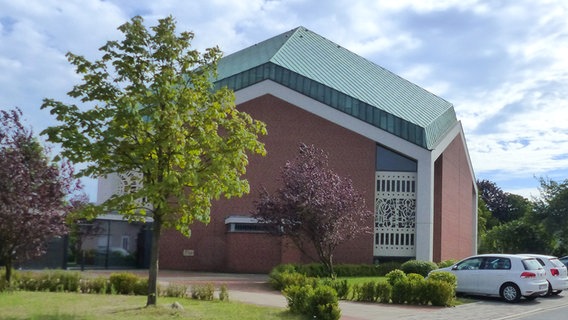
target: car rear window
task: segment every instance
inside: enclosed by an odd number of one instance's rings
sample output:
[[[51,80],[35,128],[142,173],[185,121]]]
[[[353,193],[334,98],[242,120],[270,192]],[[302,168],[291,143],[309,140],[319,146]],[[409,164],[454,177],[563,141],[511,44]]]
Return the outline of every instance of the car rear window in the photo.
[[[526,270],[537,270],[542,269],[542,267],[541,265],[536,259],[532,258],[526,258],[528,259],[523,259],[522,262],[525,269]]]
[[[565,266],[561,261],[556,258],[549,259],[549,261],[556,267],[561,267]]]

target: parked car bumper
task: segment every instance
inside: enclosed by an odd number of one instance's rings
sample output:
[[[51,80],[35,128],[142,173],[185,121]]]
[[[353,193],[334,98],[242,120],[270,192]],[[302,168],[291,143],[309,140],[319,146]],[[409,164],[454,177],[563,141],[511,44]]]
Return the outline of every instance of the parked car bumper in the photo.
[[[548,290],[548,282],[546,281],[537,281],[539,282],[534,282],[530,284],[520,288],[521,292],[521,295],[527,297],[539,296],[545,294]]]

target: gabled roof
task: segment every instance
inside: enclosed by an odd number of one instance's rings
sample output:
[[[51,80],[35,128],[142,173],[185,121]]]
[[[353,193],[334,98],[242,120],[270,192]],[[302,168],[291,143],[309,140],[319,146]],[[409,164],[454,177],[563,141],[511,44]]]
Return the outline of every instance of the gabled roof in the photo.
[[[457,121],[453,105],[416,85],[303,27],[299,27],[222,58],[218,64],[217,86],[227,86],[236,91],[261,81],[270,79],[330,106],[353,116],[420,146],[431,150],[443,136]]]

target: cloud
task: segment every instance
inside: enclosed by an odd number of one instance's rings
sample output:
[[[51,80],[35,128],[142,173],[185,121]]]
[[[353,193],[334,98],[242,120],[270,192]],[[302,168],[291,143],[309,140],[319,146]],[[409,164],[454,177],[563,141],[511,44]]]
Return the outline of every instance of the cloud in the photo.
[[[161,1],[131,0],[30,0],[26,1],[0,0],[0,107],[20,106],[36,133],[54,122],[48,111],[38,109],[45,97],[68,101],[66,94],[79,79],[64,56],[69,51],[92,59],[98,57],[98,48],[107,41],[119,39],[121,35],[116,28],[135,15],[142,15],[148,25],[154,25],[157,19],[173,14],[180,30],[195,31],[194,45],[199,51],[216,44],[227,54],[244,48],[301,25],[394,72],[454,104],[458,117],[463,124],[470,153],[477,176],[520,189],[529,189],[536,184],[533,175],[553,174],[557,178],[567,177],[568,124],[568,58],[568,3],[562,0],[529,1],[427,0],[370,1],[366,0],[331,0],[324,3],[306,0],[196,1],[167,0]],[[520,186],[523,176],[527,185]]]

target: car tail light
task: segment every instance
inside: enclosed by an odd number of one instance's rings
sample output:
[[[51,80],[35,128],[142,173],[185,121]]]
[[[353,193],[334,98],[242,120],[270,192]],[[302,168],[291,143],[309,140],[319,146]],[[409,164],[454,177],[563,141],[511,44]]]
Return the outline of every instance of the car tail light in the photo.
[[[558,269],[555,268],[551,268],[550,271],[552,276],[559,276],[559,274],[560,274]]]
[[[522,273],[520,277],[523,278],[536,278],[536,273],[532,272],[531,272],[526,271]]]

